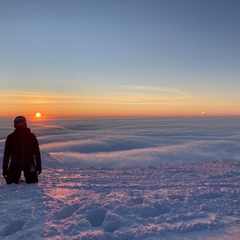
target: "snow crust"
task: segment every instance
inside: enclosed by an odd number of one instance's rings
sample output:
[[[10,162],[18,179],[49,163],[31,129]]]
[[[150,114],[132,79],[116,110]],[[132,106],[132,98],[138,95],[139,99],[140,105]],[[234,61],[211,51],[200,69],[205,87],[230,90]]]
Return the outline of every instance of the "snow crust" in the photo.
[[[201,239],[236,240],[240,239],[240,161],[234,160],[224,160],[199,163],[171,164],[161,164],[154,166],[137,166],[112,168],[108,167],[82,169],[78,168],[49,168],[44,170],[40,177],[39,183],[30,185],[24,183],[7,185],[1,176],[0,181],[0,239],[10,240],[31,239],[77,239],[116,240],[139,239],[194,240]]]

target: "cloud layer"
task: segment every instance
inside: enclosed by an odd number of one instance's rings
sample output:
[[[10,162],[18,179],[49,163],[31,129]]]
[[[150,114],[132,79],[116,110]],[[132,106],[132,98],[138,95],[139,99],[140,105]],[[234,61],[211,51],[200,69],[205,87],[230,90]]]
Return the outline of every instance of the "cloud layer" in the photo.
[[[226,118],[203,117],[201,118],[101,118],[89,119],[85,118],[81,119],[60,119],[45,123],[41,125],[33,125],[32,130],[39,136],[39,140],[42,152],[49,154],[53,159],[47,158],[47,165],[51,166],[51,163],[56,162],[66,167],[107,167],[111,166],[152,165],[163,163],[176,162],[197,162],[227,159],[240,159],[240,145],[239,118],[226,117]]]
[[[240,159],[240,117],[220,117],[182,118],[102,118],[58,119],[35,121],[29,121],[28,125],[36,135],[39,141],[43,159],[43,166],[48,167],[55,167],[59,166],[66,167],[101,167],[120,166],[143,165],[154,165],[162,163],[198,162],[227,159]],[[5,137],[13,131],[10,120],[2,119],[1,123],[3,127],[1,130],[0,149],[1,154],[3,153]]]

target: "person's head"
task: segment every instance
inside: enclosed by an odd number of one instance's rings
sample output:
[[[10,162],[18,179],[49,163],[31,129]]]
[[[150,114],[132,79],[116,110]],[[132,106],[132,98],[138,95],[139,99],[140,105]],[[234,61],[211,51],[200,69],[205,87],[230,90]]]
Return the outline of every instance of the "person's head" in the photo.
[[[16,128],[23,127],[27,127],[27,121],[25,117],[23,116],[17,116],[14,121],[14,127]]]

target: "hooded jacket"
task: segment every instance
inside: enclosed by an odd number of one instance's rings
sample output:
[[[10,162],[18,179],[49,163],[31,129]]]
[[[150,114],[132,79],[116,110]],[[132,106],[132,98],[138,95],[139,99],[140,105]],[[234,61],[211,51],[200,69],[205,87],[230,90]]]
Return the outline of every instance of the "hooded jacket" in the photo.
[[[8,135],[8,136],[5,143],[5,147],[3,159],[3,164],[2,169],[6,171],[9,167],[9,163],[10,161],[10,165],[17,166],[21,167],[23,169],[32,165],[36,165],[37,169],[42,167],[41,166],[41,158],[38,141],[36,137],[31,131],[29,128],[25,127],[17,127],[12,134]]]

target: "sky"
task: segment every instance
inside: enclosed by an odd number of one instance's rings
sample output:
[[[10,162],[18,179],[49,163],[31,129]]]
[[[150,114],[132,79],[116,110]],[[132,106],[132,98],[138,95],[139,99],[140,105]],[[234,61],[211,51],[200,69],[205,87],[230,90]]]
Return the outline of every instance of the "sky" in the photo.
[[[39,1],[21,0],[5,0],[0,2],[0,99],[1,105],[0,116],[31,115],[38,111],[44,116],[56,115],[89,116],[161,116],[240,115],[240,93],[240,30],[239,26],[240,18],[239,12],[240,2],[235,0],[228,1],[224,0],[180,0],[77,0],[43,0]]]

